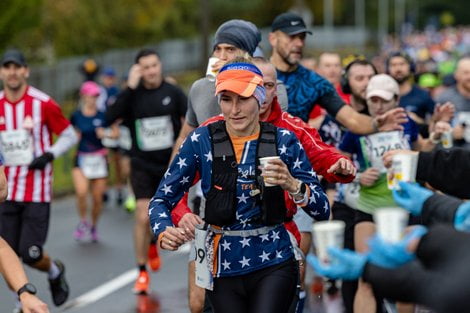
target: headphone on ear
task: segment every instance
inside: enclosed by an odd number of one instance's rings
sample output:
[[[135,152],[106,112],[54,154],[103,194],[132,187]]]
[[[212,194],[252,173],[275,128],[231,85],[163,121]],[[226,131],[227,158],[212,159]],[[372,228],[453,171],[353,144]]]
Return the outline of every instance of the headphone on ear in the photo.
[[[356,64],[365,65],[363,66],[369,65],[373,68],[374,74],[375,75],[379,74],[375,66],[364,57],[362,55],[361,57],[357,57],[349,63],[348,63],[344,69],[343,74],[340,81],[341,90],[346,94],[352,94],[352,91],[349,82],[349,76],[348,78],[350,68],[354,65]]]
[[[413,75],[416,73],[416,65],[412,58],[407,54],[401,51],[393,51],[395,52],[391,52],[386,60],[385,68],[386,74],[390,74],[389,69],[390,62],[392,58],[397,57],[401,57],[405,59],[409,65],[410,69],[410,74]]]

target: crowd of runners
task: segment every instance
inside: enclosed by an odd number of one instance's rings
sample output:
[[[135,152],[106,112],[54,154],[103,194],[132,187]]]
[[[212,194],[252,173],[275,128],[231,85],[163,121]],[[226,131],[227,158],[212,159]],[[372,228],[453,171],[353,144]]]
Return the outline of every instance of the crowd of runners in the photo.
[[[0,205],[0,270],[16,299],[15,312],[49,312],[46,304],[36,297],[36,288],[27,278],[20,262],[47,274],[54,306],[62,306],[68,299],[70,282],[66,278],[66,265],[43,249],[48,231],[52,193],[52,161],[74,147],[72,176],[77,206],[77,226],[70,235],[77,241],[100,241],[100,218],[105,200],[109,201],[107,186],[111,165],[116,177],[116,203],[135,215],[134,236],[135,265],[138,269],[133,291],[141,296],[150,293],[151,271],[162,270],[159,249],[174,251],[189,241],[192,247],[188,262],[188,300],[190,312],[261,313],[303,312],[308,288],[305,283],[306,264],[310,265],[318,282],[341,294],[345,312],[385,312],[391,302],[398,313],[413,312],[419,304],[441,313],[461,312],[470,303],[466,294],[470,273],[465,266],[469,254],[464,246],[470,239],[470,208],[463,200],[469,197],[468,180],[470,127],[470,28],[424,31],[386,40],[377,55],[343,55],[327,50],[315,58],[304,58],[305,39],[312,34],[299,15],[284,12],[273,20],[268,38],[272,53],[264,55],[259,48],[261,33],[255,24],[238,18],[221,23],[214,36],[207,75],[195,81],[187,94],[171,79],[163,77],[164,60],[152,48],[139,50],[122,84],[114,68],[101,68],[92,60],[85,61],[81,69],[85,79],[79,90],[79,100],[75,111],[67,118],[52,97],[28,84],[29,68],[22,51],[6,50],[0,61],[3,90],[0,94]],[[344,249],[331,249],[332,264],[324,264],[313,255],[311,225],[321,220],[339,220],[345,223]],[[373,216],[378,208],[399,206],[411,212],[408,234],[398,243],[384,242],[377,234]],[[399,183],[399,189],[390,189],[387,175],[395,154],[408,154],[417,157],[416,183]],[[436,297],[434,289],[446,289]]]

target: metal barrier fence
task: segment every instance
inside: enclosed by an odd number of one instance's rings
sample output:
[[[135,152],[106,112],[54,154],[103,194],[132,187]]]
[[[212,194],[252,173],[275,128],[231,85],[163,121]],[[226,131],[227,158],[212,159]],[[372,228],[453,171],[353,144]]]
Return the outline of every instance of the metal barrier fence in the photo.
[[[32,66],[30,80],[30,84],[44,91],[60,102],[74,95],[84,78],[79,70],[80,66],[88,56],[78,56],[62,59],[53,65]],[[165,73],[173,73],[200,68],[200,63],[202,50],[200,39],[188,39],[168,40],[155,45],[146,46],[157,50],[163,62],[163,69]],[[370,35],[367,31],[352,27],[339,27],[329,30],[319,27],[312,28],[313,36],[308,36],[306,43],[307,48],[331,50],[343,47],[348,47],[358,49],[363,49]],[[119,78],[125,77],[139,48],[131,49],[117,49],[98,55],[90,56],[101,66],[112,66],[116,71]],[[260,45],[267,56],[270,52],[270,47],[267,40],[269,29],[261,29],[263,40]]]

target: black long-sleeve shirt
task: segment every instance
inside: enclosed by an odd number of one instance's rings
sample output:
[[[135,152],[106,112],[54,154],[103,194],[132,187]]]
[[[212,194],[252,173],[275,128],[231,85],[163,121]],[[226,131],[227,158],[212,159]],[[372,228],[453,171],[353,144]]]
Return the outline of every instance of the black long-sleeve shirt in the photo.
[[[133,165],[136,161],[144,167],[155,166],[165,168],[167,167],[171,154],[173,145],[180,131],[187,107],[187,99],[182,90],[177,87],[163,81],[159,88],[147,89],[141,84],[135,89],[128,88],[121,92],[113,105],[108,108],[105,114],[107,122],[111,123],[118,119],[124,119],[124,124],[129,127],[132,139],[131,156],[133,160]]]
[[[431,152],[419,152],[417,175],[416,179],[419,181],[426,181],[433,187],[445,193],[461,198],[470,199],[470,190],[469,186],[470,180],[470,150],[459,148],[453,148],[448,150],[438,149]]]

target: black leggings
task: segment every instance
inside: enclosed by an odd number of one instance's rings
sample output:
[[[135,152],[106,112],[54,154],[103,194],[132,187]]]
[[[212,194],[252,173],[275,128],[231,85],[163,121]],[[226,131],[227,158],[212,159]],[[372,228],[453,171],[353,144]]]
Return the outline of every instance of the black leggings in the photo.
[[[223,277],[214,279],[214,290],[207,292],[215,313],[286,313],[295,295],[298,278],[298,263],[292,259],[280,264],[271,266],[248,274],[232,277]]]

